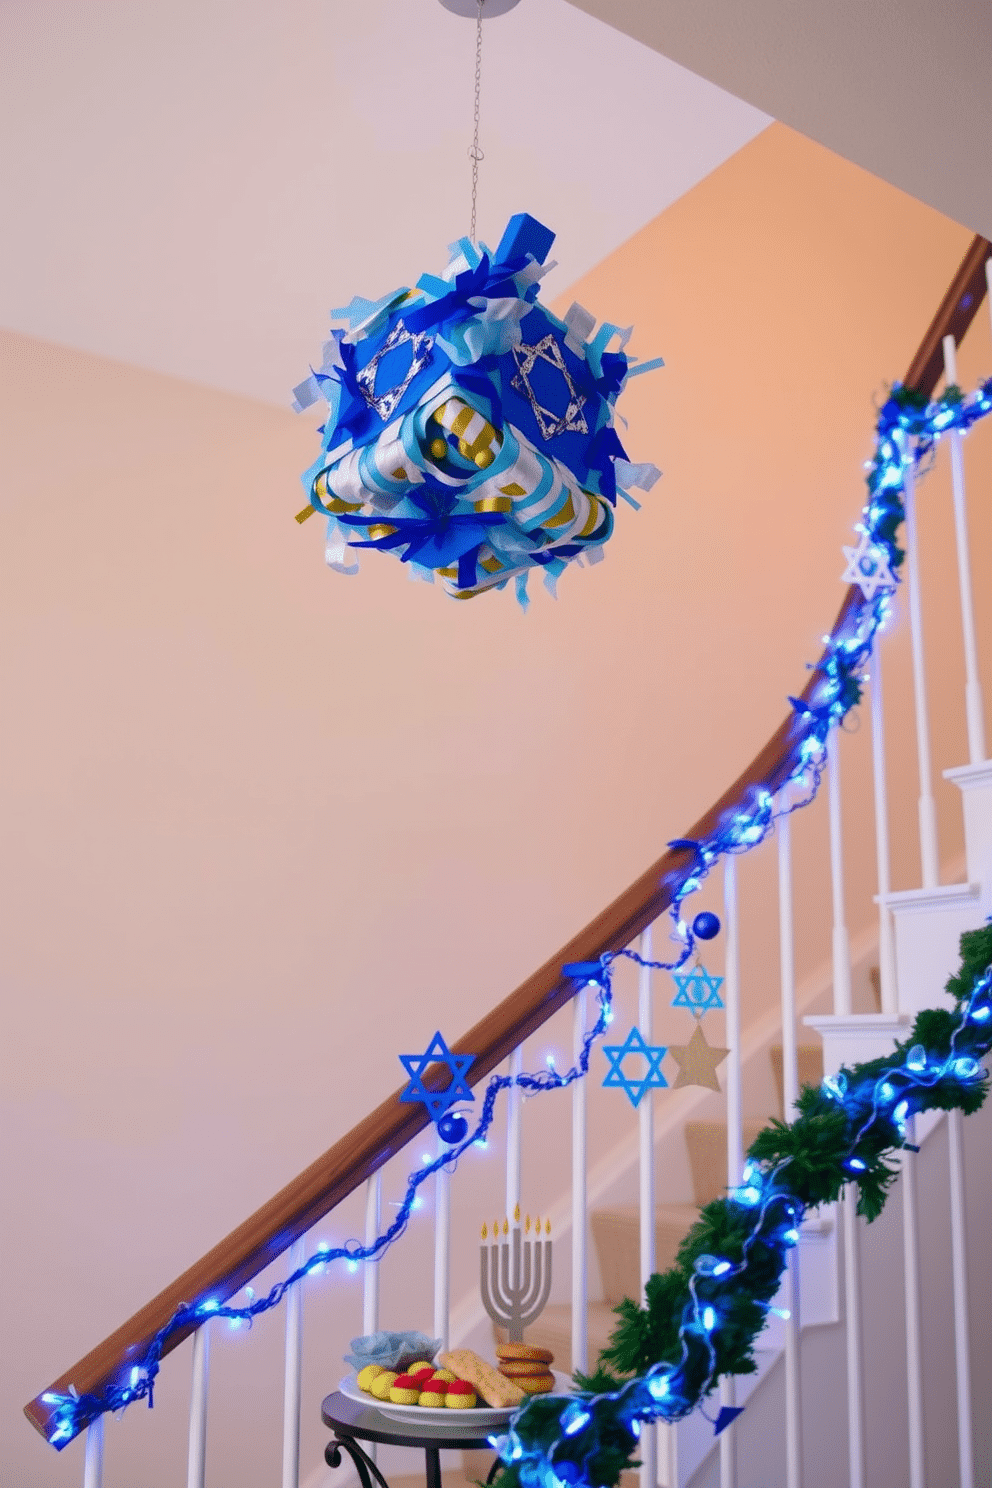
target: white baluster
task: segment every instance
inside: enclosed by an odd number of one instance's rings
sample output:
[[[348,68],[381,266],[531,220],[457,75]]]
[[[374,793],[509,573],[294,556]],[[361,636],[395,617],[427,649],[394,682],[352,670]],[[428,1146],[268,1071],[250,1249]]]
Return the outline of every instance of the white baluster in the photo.
[[[884,715],[881,660],[881,635],[876,633],[870,673],[870,692],[877,873],[879,919],[879,946],[881,1011],[890,1014],[897,1012],[896,970],[893,922],[887,901],[891,886],[884,728]]]
[[[799,1091],[796,1018],[793,908],[791,850],[791,819],[787,813],[777,819],[781,1003],[782,1008],[783,1114],[787,1122],[793,1118]],[[801,1391],[799,1255],[797,1246],[790,1251],[783,1285],[785,1304],[790,1316],[785,1320],[786,1478],[787,1488],[802,1488],[802,1395]],[[779,808],[784,814],[788,809],[790,792],[787,784],[779,797]]]
[[[849,1488],[865,1488],[863,1380],[861,1337],[860,1262],[856,1208],[857,1202],[857,1189],[855,1185],[847,1185],[840,1205],[843,1226],[845,1269],[845,1307],[849,1456]]]
[[[443,1166],[434,1175],[435,1193],[434,1301],[433,1336],[441,1339],[441,1351],[446,1352],[449,1347],[450,1315],[450,1175]],[[437,1141],[438,1156],[449,1149],[438,1134]]]
[[[654,1122],[653,1099],[650,1090],[639,1104],[640,1256],[640,1274],[641,1294],[643,1300],[647,1282],[655,1270]],[[645,1423],[642,1429],[638,1452],[641,1461],[640,1476],[641,1488],[655,1488],[657,1473],[657,1454],[658,1436],[655,1426]],[[638,1025],[646,1045],[652,1044],[652,968],[641,965],[638,971]],[[650,925],[641,933],[638,950],[643,961],[652,960],[652,931]]]
[[[935,888],[939,882],[938,851],[936,817],[932,787],[932,773],[925,668],[920,573],[916,519],[914,466],[910,465],[904,469],[904,498],[907,556],[907,582],[909,603],[920,796],[918,805],[922,878],[922,888]]]
[[[849,1455],[849,1488],[864,1488],[864,1426],[863,1421],[860,1274],[855,1190],[849,1186],[841,1202],[845,1263],[845,1304]],[[839,764],[839,727],[832,726],[827,739],[833,929],[833,1011],[835,1016],[851,1016],[852,1004],[849,943],[845,915],[840,769]]]
[[[282,1488],[298,1488],[299,1482],[302,1357],[303,1297],[302,1282],[296,1282],[286,1293],[286,1323],[282,1477]],[[306,1258],[306,1239],[301,1237],[289,1248],[288,1273],[291,1274],[303,1266]]]
[[[86,1430],[83,1484],[83,1488],[102,1488],[103,1478],[104,1438],[104,1416],[100,1415],[92,1421]]]
[[[210,1334],[210,1321],[204,1321],[193,1336],[193,1365],[190,1415],[187,1488],[204,1488],[205,1480],[209,1370]]]
[[[846,925],[841,804],[841,784],[839,758],[839,728],[832,725],[827,738],[828,774],[828,791],[833,927],[832,935],[833,1009],[835,1014],[851,1015],[852,1003],[849,939]]]
[[[924,1488],[925,1474],[919,1262],[915,1153],[905,1149],[901,1159],[905,1306],[909,1458],[909,1488]],[[914,1123],[911,1117],[906,1124],[906,1141],[915,1145]]]
[[[369,1260],[363,1263],[363,1334],[368,1335],[379,1330],[379,1267],[377,1261]],[[372,1245],[378,1237],[381,1223],[381,1194],[382,1176],[380,1168],[366,1183],[365,1247]]]
[[[515,1083],[508,1088],[507,1117],[506,1183],[506,1212],[512,1223],[521,1200],[521,1123],[522,1091],[520,1086]],[[512,1051],[508,1063],[508,1073],[515,1082],[523,1070],[523,1049],[521,1045]]]
[[[743,1162],[743,1131],[741,1077],[741,1019],[736,857],[728,852],[724,859],[725,1011],[728,1054],[726,1068],[727,1134],[727,1155],[728,1187],[739,1187]]]
[[[728,1047],[726,1090],[727,1114],[727,1154],[728,1188],[739,1187],[743,1165],[743,1133],[741,1067],[741,1034],[739,946],[736,861],[732,853],[724,857],[724,898],[726,1043]],[[735,1488],[736,1480],[735,1430],[731,1424],[720,1436],[720,1488]],[[734,1406],[737,1400],[733,1376],[723,1376],[720,1381],[720,1405]]]
[[[963,1150],[963,1115],[959,1109],[948,1114],[948,1132],[955,1351],[959,1456],[958,1488],[975,1488],[971,1415],[971,1390],[969,1344],[968,1291]]]
[[[970,764],[976,764],[985,761],[984,705],[978,667],[970,562],[965,481],[961,432],[956,430],[949,433],[953,497],[966,684],[966,713]],[[943,346],[946,384],[957,383],[956,350],[954,336],[943,337]]]
[[[363,1334],[367,1336],[379,1330],[379,1296],[380,1276],[378,1260],[368,1260],[363,1263]],[[382,1170],[380,1167],[367,1182],[364,1239],[366,1248],[371,1246],[378,1237],[381,1225]],[[378,1447],[377,1443],[369,1443],[367,1450],[373,1461],[377,1461]]]
[[[571,1369],[586,1371],[588,1367],[587,1296],[587,1224],[586,1079],[577,1079],[572,1086],[572,1277],[571,1300]],[[585,1036],[588,1000],[588,988],[584,986],[575,996],[573,1004],[573,1048],[575,1063],[580,1059]]]

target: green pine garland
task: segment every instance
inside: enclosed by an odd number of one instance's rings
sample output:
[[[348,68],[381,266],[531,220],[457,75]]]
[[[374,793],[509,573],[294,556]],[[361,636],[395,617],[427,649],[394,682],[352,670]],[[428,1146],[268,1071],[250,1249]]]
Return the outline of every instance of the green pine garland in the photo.
[[[858,1212],[870,1222],[880,1214],[898,1170],[886,1160],[906,1144],[898,1099],[905,1091],[912,1114],[931,1109],[977,1111],[988,1094],[988,1075],[976,1064],[992,1047],[992,963],[992,924],[961,936],[961,967],[945,987],[955,1007],[920,1011],[908,1039],[888,1056],[845,1069],[819,1087],[803,1087],[793,1122],[770,1121],[747,1154],[760,1186],[708,1203],[680,1247],[673,1268],[648,1280],[645,1306],[625,1298],[615,1309],[618,1322],[593,1374],[576,1374],[577,1397],[535,1397],[522,1409],[499,1446],[504,1463],[495,1488],[555,1488],[565,1484],[613,1485],[633,1462],[641,1420],[682,1418],[715,1389],[719,1376],[754,1373],[753,1349],[780,1283],[789,1245],[806,1209],[837,1200],[846,1184],[858,1188]],[[719,1309],[719,1326],[707,1329],[697,1326],[703,1303]],[[678,1380],[677,1390],[666,1396],[667,1377]]]

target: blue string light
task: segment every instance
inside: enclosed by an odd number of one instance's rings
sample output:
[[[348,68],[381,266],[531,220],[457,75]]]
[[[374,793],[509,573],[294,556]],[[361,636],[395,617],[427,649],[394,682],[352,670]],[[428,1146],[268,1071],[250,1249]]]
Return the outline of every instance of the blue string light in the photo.
[[[586,1034],[578,1063],[562,1075],[552,1064],[537,1075],[493,1076],[489,1081],[478,1124],[447,1152],[425,1162],[408,1177],[405,1196],[392,1223],[370,1244],[321,1245],[313,1256],[265,1295],[237,1308],[214,1298],[180,1306],[151,1340],[142,1360],[130,1367],[126,1383],[112,1383],[99,1392],[80,1394],[71,1384],[65,1392],[46,1392],[40,1399],[52,1409],[48,1440],[60,1450],[92,1420],[146,1398],[152,1406],[155,1381],[167,1340],[218,1316],[239,1327],[279,1305],[289,1288],[340,1258],[350,1264],[376,1260],[405,1232],[412,1211],[423,1204],[417,1189],[443,1167],[452,1168],[471,1145],[484,1147],[499,1093],[515,1084],[531,1094],[564,1088],[588,1073],[591,1047],[610,1023],[612,965],[622,958],[659,970],[678,971],[694,953],[696,924],[685,923],[682,902],[699,888],[722,856],[750,851],[773,830],[775,817],[807,806],[817,794],[825,765],[827,735],[860,700],[860,687],[875,637],[888,615],[889,595],[882,593],[851,608],[832,635],[825,638],[825,652],[816,666],[817,681],[807,702],[793,698],[794,733],[783,783],[795,783],[803,794],[775,812],[772,794],[759,786],[705,839],[675,839],[668,846],[692,852],[693,864],[672,874],[670,914],[679,954],[671,962],[643,959],[631,950],[606,953],[598,960],[564,967],[565,975],[597,985],[599,1010],[595,1026]],[[868,497],[860,527],[885,553],[894,576],[904,559],[894,537],[902,521],[905,471],[929,459],[938,439],[955,428],[963,433],[992,411],[991,378],[966,397],[954,386],[929,405],[897,384],[878,415],[875,458],[868,466]],[[693,1277],[688,1317],[681,1330],[683,1360],[660,1375],[632,1380],[620,1393],[595,1397],[588,1406],[594,1418],[577,1436],[597,1430],[596,1412],[604,1404],[623,1407],[624,1425],[633,1440],[632,1421],[682,1418],[699,1402],[679,1392],[680,1374],[701,1339],[711,1357],[705,1392],[713,1385],[716,1356],[710,1336],[718,1317],[712,1301],[700,1306]],[[931,1065],[923,1047],[912,1048],[901,1071],[889,1071],[872,1094],[870,1117],[860,1136],[878,1119],[887,1120],[901,1143],[913,1102],[907,1087],[933,1089],[946,1079],[970,1084],[982,1073],[972,1054]],[[778,1169],[766,1175],[751,1174],[731,1202],[758,1213],[740,1265],[705,1277],[708,1286],[730,1284],[746,1267],[747,1249],[760,1239],[784,1252],[797,1239],[803,1211],[773,1187]],[[983,1026],[992,1015],[986,977],[984,998],[972,996],[964,1021]],[[528,1488],[553,1488],[559,1483],[548,1456],[537,1475],[519,1474]],[[824,1090],[848,1109],[853,1098],[839,1078],[824,1081]],[[526,1455],[516,1433],[509,1459],[517,1462]],[[780,1227],[784,1213],[794,1221],[783,1233]],[[847,1165],[861,1161],[852,1149]]]

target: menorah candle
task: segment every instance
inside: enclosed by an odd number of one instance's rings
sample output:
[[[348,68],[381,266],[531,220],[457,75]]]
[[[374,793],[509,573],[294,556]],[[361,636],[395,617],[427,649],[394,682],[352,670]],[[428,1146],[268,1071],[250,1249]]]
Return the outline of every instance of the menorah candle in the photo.
[[[552,1243],[550,1239],[550,1221],[546,1221],[546,1238],[541,1240],[541,1220],[537,1218],[534,1237],[530,1238],[531,1219],[527,1215],[524,1232],[521,1228],[519,1205],[515,1209],[512,1227],[508,1218],[493,1223],[491,1241],[487,1225],[483,1224],[480,1251],[480,1292],[487,1312],[497,1326],[506,1329],[510,1342],[523,1342],[524,1328],[535,1321],[546,1305],[550,1292],[552,1264]]]

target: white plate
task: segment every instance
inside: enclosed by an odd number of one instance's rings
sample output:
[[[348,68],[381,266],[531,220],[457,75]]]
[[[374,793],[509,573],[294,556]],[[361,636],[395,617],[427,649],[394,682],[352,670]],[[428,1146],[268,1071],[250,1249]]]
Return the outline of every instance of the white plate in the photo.
[[[463,1409],[424,1407],[383,1401],[358,1388],[355,1374],[349,1374],[339,1385],[340,1392],[352,1401],[378,1409],[388,1416],[407,1421],[453,1426],[457,1423],[476,1428],[506,1424],[518,1407],[504,1408],[479,1407]],[[552,1370],[555,1381],[555,1394],[569,1394],[573,1388],[573,1381],[568,1375]]]

